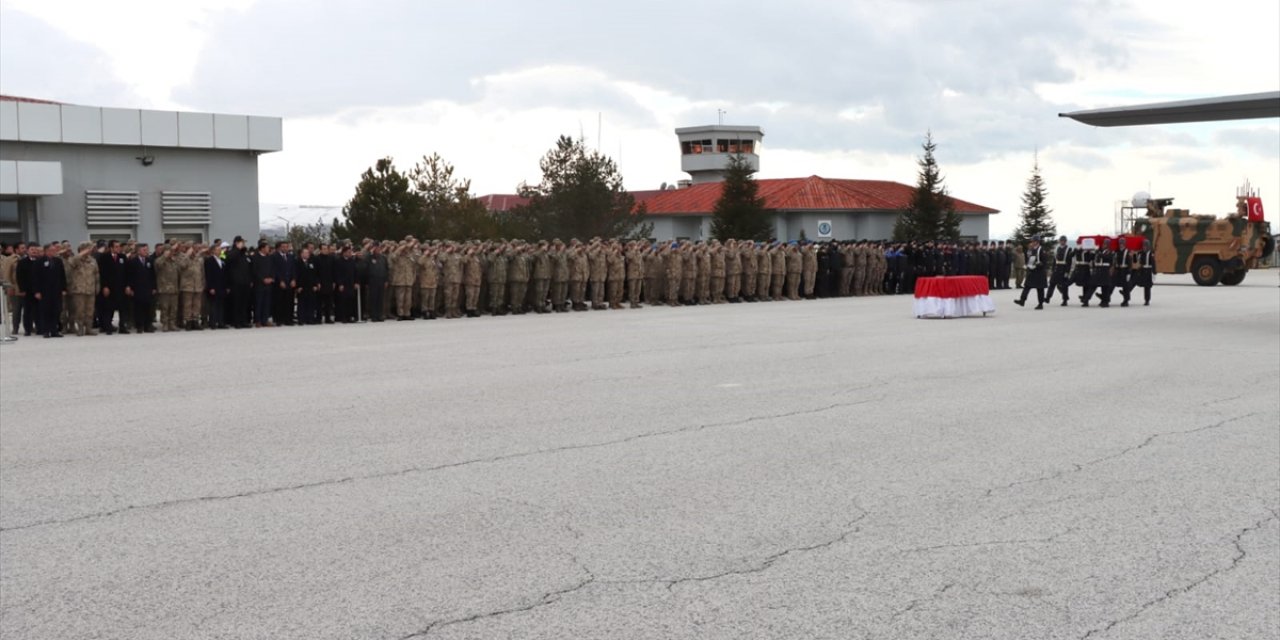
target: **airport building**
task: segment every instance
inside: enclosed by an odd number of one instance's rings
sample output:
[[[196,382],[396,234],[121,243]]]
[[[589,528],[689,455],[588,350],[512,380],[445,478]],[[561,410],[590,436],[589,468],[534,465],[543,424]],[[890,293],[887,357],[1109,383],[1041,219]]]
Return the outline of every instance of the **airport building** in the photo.
[[[38,242],[134,238],[150,242],[171,238],[206,241],[237,236],[255,237],[259,228],[258,155],[282,149],[282,119],[273,117],[82,106],[0,95],[0,240]]]
[[[774,237],[780,240],[797,240],[803,237],[810,240],[890,240],[897,219],[910,202],[914,186],[892,181],[826,178],[814,175],[804,178],[758,179],[759,194],[773,215]],[[681,156],[681,169],[691,177],[673,186],[651,191],[631,191],[638,206],[643,205],[647,221],[653,223],[653,238],[657,240],[683,239],[702,240],[711,238],[711,221],[715,205],[720,196],[726,165],[733,154],[741,154],[752,169],[758,172],[763,134],[760,128],[749,126],[711,125],[676,129]],[[961,215],[961,237],[968,240],[989,240],[989,217],[1000,212],[995,209],[953,197],[957,213]],[[480,197],[491,210],[508,210],[524,202],[516,196],[495,194]]]

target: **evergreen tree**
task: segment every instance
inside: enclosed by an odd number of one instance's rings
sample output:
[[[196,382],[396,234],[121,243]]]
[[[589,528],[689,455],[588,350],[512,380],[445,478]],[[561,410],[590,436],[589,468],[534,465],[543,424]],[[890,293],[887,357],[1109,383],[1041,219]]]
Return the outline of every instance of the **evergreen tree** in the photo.
[[[960,235],[960,218],[948,193],[934,155],[937,146],[932,139],[931,132],[927,132],[923,145],[924,155],[917,161],[920,168],[917,183],[908,206],[901,214],[895,224],[893,235],[895,241],[909,241],[958,240]]]
[[[541,160],[542,180],[538,185],[520,185],[520,195],[529,198],[528,204],[513,210],[513,217],[522,217],[531,236],[544,239],[649,237],[653,225],[643,223],[643,216],[636,212],[634,199],[625,189],[615,162],[599,152],[586,149],[583,140],[562,136]]]
[[[364,172],[352,198],[343,208],[343,220],[333,220],[333,236],[358,242],[362,238],[384,239],[399,238],[409,235],[428,238],[428,224],[424,212],[423,199],[414,189],[410,178],[396,168],[392,158],[386,157],[377,161],[374,166]]]
[[[480,201],[471,195],[470,180],[454,178],[454,167],[444,160],[436,153],[423,158],[408,174],[415,192],[421,197],[425,224],[424,234],[418,237],[456,240],[489,239],[496,237],[498,230],[497,222]]]
[[[1026,189],[1022,196],[1021,221],[1014,234],[1015,241],[1021,246],[1028,239],[1034,237],[1040,238],[1056,236],[1056,225],[1052,218],[1052,210],[1046,205],[1047,193],[1039,168],[1037,155],[1034,161],[1031,175],[1027,181]]]
[[[723,241],[729,239],[768,240],[774,230],[764,199],[758,196],[758,184],[752,176],[753,171],[747,159],[741,153],[730,156],[720,196],[715,205],[711,225],[712,236]]]

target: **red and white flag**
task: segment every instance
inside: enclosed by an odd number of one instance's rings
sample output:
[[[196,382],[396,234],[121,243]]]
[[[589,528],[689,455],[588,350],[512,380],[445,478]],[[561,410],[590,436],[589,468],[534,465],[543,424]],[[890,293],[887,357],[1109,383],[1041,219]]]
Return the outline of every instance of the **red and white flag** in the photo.
[[[1251,222],[1261,222],[1265,220],[1262,202],[1260,197],[1248,197],[1246,200],[1248,210],[1247,219]]]

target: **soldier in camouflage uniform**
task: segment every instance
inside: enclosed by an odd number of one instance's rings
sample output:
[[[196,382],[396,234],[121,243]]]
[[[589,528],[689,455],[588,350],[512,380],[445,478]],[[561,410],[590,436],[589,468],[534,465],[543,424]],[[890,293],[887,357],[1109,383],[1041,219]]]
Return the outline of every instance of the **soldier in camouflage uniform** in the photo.
[[[489,255],[487,279],[489,288],[489,312],[496,316],[507,315],[507,304],[506,306],[508,258],[506,254],[506,245],[500,243],[493,248]]]
[[[696,283],[698,304],[711,304],[711,287],[710,283],[711,273],[711,263],[710,248],[705,244],[697,246],[696,257]]]
[[[531,263],[527,245],[517,244],[509,258],[507,275],[508,279],[509,302],[512,313],[517,314],[524,314],[526,310],[525,303],[527,295],[528,284],[531,274]]]
[[[685,304],[692,304],[696,302],[696,261],[693,248],[688,242],[681,243],[680,252],[682,263],[682,271],[681,296]]]
[[[663,254],[666,277],[665,287],[668,306],[674,307],[679,305],[679,299],[682,280],[682,270],[683,260],[681,255],[678,251],[678,244],[673,243],[663,250]]]
[[[438,313],[437,300],[437,292],[440,280],[440,266],[437,260],[437,248],[430,246],[424,248],[422,254],[417,257],[417,281],[420,292],[419,296],[423,316],[427,319],[435,319]]]
[[[816,245],[806,244],[801,248],[802,270],[802,293],[805,298],[811,299],[814,297],[817,274],[818,270]]]
[[[774,300],[779,301],[783,299],[784,293],[784,286],[787,279],[788,268],[786,251],[784,246],[776,242],[770,251],[772,263],[772,276],[770,293],[770,297]]]
[[[742,283],[739,293],[739,299],[754,303],[758,298],[758,283],[760,275],[760,263],[761,253],[754,242],[745,241],[738,244],[739,261],[741,265]]]
[[[97,259],[94,253],[94,242],[84,242],[79,245],[77,253],[68,262],[68,290],[67,297],[71,310],[71,322],[77,335],[98,335],[92,327],[94,312],[94,299],[98,289],[99,280]]]
[[[530,301],[532,310],[540,314],[548,312],[546,308],[552,272],[552,267],[548,244],[544,241],[539,243],[531,256],[531,284]]]
[[[641,299],[645,274],[645,257],[642,242],[634,241],[629,244],[624,258],[625,262],[627,289],[627,295],[631,309],[641,308]]]
[[[169,245],[162,244],[157,246],[154,262],[157,286],[157,307],[159,312],[161,324],[161,331],[168,332],[178,330],[179,292],[178,285],[181,262],[178,258],[178,252]]]
[[[711,301],[715,304],[725,303],[726,297],[726,262],[723,245],[717,240],[713,240],[709,249],[710,261],[710,281]]]
[[[200,330],[199,320],[202,309],[204,285],[203,258],[197,251],[195,247],[183,245],[182,257],[179,273],[179,286],[182,326],[188,330]]]
[[[414,283],[417,273],[414,257],[417,247],[416,241],[406,241],[394,249],[389,255],[390,281],[394,303],[394,309],[397,319],[403,321],[412,319],[412,303]]]
[[[473,246],[467,248],[463,259],[462,270],[462,281],[464,296],[464,308],[467,316],[472,318],[479,317],[479,307],[480,291],[483,278],[483,266],[479,256],[480,248]]]
[[[656,245],[650,245],[644,251],[646,280],[644,288],[644,298],[647,303],[655,305],[662,304],[664,300],[665,268],[662,255]]]
[[[453,319],[461,317],[459,302],[462,280],[462,258],[459,254],[459,248],[451,243],[447,246],[442,265],[442,282],[444,289],[444,306],[446,319]]]
[[[726,281],[725,297],[731,302],[739,302],[743,294],[742,285],[743,262],[741,258],[741,242],[730,239],[725,242],[724,252]]]
[[[626,278],[625,259],[620,246],[615,242],[610,242],[605,249],[606,282],[607,304],[608,308],[612,310],[621,309]]]
[[[590,261],[586,248],[575,238],[571,243],[571,248],[568,255],[569,271],[569,285],[571,304],[573,311],[587,311],[586,296],[586,287],[590,270]]]
[[[565,312],[569,310],[567,304],[570,272],[569,259],[564,243],[557,239],[552,242],[549,255],[551,262],[551,289],[550,294],[553,312]]]
[[[759,301],[768,301],[772,300],[771,292],[772,288],[773,272],[773,260],[770,254],[767,246],[762,245],[754,248],[755,254],[757,258],[758,267],[757,272],[757,287],[752,300]]]

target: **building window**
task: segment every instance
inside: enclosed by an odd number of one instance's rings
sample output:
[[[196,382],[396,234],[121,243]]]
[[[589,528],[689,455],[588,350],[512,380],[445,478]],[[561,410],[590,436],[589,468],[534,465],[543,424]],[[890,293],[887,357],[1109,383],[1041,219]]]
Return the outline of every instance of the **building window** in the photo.
[[[109,241],[113,240],[123,242],[132,239],[132,232],[124,230],[113,230],[109,231],[103,231],[90,233],[89,240],[95,242],[99,240]]]
[[[716,141],[717,145],[717,153],[729,153],[730,141],[721,139]]]
[[[750,140],[741,140],[740,143],[740,152],[748,154],[754,153],[754,141]]]
[[[684,141],[680,144],[683,155],[696,155],[713,153],[713,140],[709,139],[703,139],[705,140]]]

